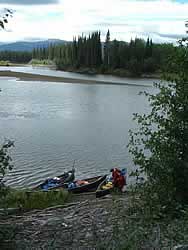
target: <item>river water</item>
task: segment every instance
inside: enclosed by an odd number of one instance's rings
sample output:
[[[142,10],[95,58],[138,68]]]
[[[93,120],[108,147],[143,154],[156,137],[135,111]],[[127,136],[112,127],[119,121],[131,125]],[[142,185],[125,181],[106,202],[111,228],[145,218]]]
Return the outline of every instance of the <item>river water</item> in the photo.
[[[87,76],[75,73],[59,72],[54,70],[28,67],[18,67],[14,68],[8,67],[6,70],[67,77],[80,79],[80,84],[18,81],[13,78],[0,77],[0,87],[2,91],[0,95],[0,138],[2,142],[6,138],[15,140],[15,147],[11,151],[11,155],[13,159],[14,168],[6,177],[7,184],[14,187],[31,187],[37,184],[45,178],[58,175],[71,168],[75,159],[76,176],[79,178],[98,175],[107,173],[112,167],[126,167],[130,173],[133,167],[133,163],[126,147],[129,139],[128,133],[129,129],[135,128],[135,124],[132,120],[132,115],[134,112],[145,113],[149,111],[149,106],[147,101],[144,96],[137,95],[141,91],[146,91],[151,92],[155,91],[153,87],[154,79],[137,79],[121,78],[109,76]],[[122,82],[126,85],[81,84],[81,79],[94,79],[113,82]],[[3,66],[0,70],[5,70]]]

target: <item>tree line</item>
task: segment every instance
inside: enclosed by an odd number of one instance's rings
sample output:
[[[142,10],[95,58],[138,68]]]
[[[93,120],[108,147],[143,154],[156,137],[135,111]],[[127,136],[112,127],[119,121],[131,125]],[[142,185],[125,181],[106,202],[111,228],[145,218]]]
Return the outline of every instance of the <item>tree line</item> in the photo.
[[[71,68],[75,69],[84,68],[90,68],[98,70],[102,73],[107,72],[112,72],[118,69],[126,70],[133,75],[139,75],[143,73],[152,73],[161,70],[165,67],[167,60],[174,50],[174,45],[169,43],[161,44],[157,44],[153,43],[152,39],[148,38],[147,41],[139,38],[131,39],[130,42],[118,41],[116,39],[112,41],[110,39],[110,31],[108,30],[104,44],[101,41],[100,32],[92,32],[88,37],[84,36],[74,37],[72,42],[59,45],[51,45],[47,48],[37,48],[33,50],[32,58],[42,60],[46,59],[53,60],[56,64],[58,69],[66,69]]]
[[[32,58],[32,53],[27,51],[21,52],[23,51],[0,51],[0,61],[9,61],[15,63],[28,63]]]
[[[83,36],[79,36],[77,40],[75,36],[72,43],[68,43],[61,45],[51,45],[47,48],[38,48],[34,49],[32,54],[33,58],[33,59],[46,60],[44,59],[54,60],[59,69],[63,69],[65,67],[71,66],[76,68],[85,67],[90,67],[97,68],[101,66],[102,64],[102,49],[100,37],[100,32],[93,32],[89,37]]]

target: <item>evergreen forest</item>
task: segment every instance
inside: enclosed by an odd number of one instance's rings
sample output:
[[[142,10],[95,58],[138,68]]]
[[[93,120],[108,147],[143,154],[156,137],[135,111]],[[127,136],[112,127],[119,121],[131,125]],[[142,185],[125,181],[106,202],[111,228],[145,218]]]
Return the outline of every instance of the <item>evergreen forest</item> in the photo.
[[[107,31],[105,42],[101,42],[101,36],[100,32],[94,32],[85,37],[84,35],[77,37],[79,38],[74,37],[72,42],[68,42],[61,45],[51,45],[47,48],[37,48],[32,51],[32,59],[45,60],[53,60],[59,70],[69,70],[90,69],[97,73],[111,73],[122,72],[126,75],[138,76],[144,73],[157,73],[162,71],[165,67],[167,61],[177,48],[173,44],[167,43],[159,44],[153,43],[152,39],[148,38],[146,41],[139,38],[131,39],[130,42],[119,41],[115,40],[111,41],[110,36],[110,30]]]

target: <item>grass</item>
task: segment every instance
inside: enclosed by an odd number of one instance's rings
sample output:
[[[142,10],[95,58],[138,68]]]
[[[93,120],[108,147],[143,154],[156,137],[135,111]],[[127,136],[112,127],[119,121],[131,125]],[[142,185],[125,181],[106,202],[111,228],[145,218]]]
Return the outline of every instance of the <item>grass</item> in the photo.
[[[68,200],[69,196],[67,191],[63,190],[58,191],[42,192],[30,192],[26,190],[15,190],[4,187],[4,188],[0,189],[1,198],[0,201],[0,208],[3,208],[4,213],[2,219],[6,217],[8,210],[5,208],[19,208],[19,211],[26,211],[34,209],[43,209],[49,207],[58,205],[62,205]],[[2,220],[0,224],[0,249],[17,249],[16,244],[15,238],[17,233],[20,229],[20,225],[6,224],[6,220]],[[19,243],[19,249],[30,249],[27,244],[23,241]]]
[[[0,62],[0,66],[17,66],[24,65],[27,63],[13,62],[1,60]]]
[[[46,208],[51,206],[62,205],[67,201],[68,197],[68,192],[64,190],[45,192],[30,192],[26,190],[10,190],[4,198],[3,200],[3,204],[4,205],[0,206],[5,208],[5,203],[7,208],[19,208],[25,210],[37,209],[41,209]]]
[[[8,61],[0,61],[0,66],[11,66],[10,62]]]
[[[35,65],[42,65],[42,66],[46,65],[46,66],[50,65],[54,65],[54,62],[50,60],[46,59],[44,60],[32,59],[30,63],[30,64]]]

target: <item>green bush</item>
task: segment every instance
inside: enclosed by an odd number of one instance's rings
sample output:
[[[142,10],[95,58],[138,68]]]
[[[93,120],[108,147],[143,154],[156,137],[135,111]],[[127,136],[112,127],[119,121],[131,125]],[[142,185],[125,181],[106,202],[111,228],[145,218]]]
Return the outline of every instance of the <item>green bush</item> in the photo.
[[[160,206],[162,208],[166,207],[166,211],[178,204],[188,204],[188,118],[188,45],[181,44],[181,50],[175,47],[175,52],[169,60],[164,78],[169,83],[163,83],[154,85],[158,88],[158,94],[153,94],[145,93],[146,97],[148,97],[151,108],[151,113],[147,115],[134,114],[134,120],[136,120],[140,128],[135,132],[130,131],[130,137],[129,150],[133,157],[135,165],[139,166],[141,172],[147,176],[147,180],[143,186],[145,191],[143,194],[142,198],[146,200],[150,207],[156,207]]]
[[[35,65],[54,65],[54,62],[50,60],[46,59],[47,60],[43,59],[45,60],[32,59],[30,63],[30,64]]]
[[[8,61],[0,61],[0,66],[10,66],[10,62]]]

